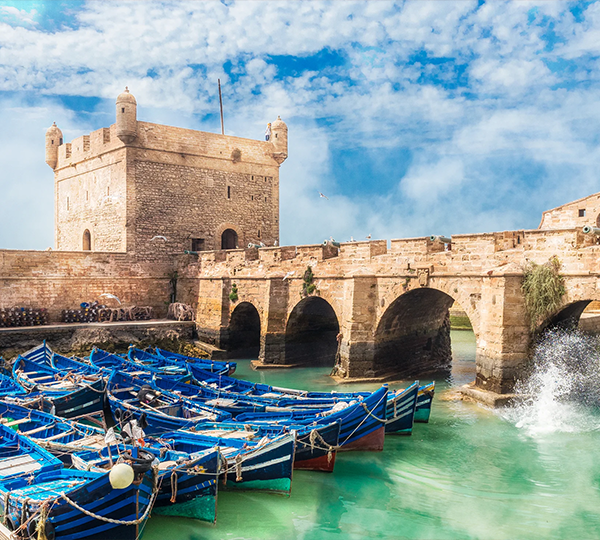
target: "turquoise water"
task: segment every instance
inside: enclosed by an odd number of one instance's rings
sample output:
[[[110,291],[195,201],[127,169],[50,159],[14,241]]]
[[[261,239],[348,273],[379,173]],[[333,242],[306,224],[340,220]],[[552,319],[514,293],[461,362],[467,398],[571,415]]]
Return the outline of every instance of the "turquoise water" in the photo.
[[[568,411],[564,414],[579,415],[568,424],[582,426],[574,431],[563,431],[550,422],[548,430],[527,430],[517,427],[526,411],[494,412],[472,403],[449,400],[451,387],[474,380],[475,339],[472,333],[461,331],[452,334],[454,357],[452,378],[439,382],[430,424],[415,424],[412,437],[387,436],[384,451],[379,453],[338,453],[334,474],[298,471],[294,473],[291,497],[249,492],[219,492],[218,523],[214,526],[184,519],[155,516],[148,523],[142,540],[289,540],[350,540],[367,538],[431,540],[600,539],[600,430],[586,430],[585,425],[598,425],[597,417],[581,418],[588,413]],[[240,361],[237,373],[239,377],[279,385],[318,389],[335,387],[324,368],[254,372],[248,362]]]

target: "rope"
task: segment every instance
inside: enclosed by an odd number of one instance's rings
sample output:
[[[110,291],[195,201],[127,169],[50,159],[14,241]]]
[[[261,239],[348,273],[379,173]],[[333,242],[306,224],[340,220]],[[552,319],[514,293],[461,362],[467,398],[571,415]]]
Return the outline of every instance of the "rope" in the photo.
[[[48,504],[44,503],[40,511],[40,517],[36,525],[37,540],[48,540],[45,533],[46,523],[48,515],[48,510],[47,505]]]
[[[121,525],[137,525],[143,522],[148,516],[156,500],[158,492],[158,486],[156,478],[157,476],[157,471],[155,467],[153,467],[154,484],[152,496],[143,515],[139,518],[135,520],[131,520],[127,521],[123,520],[118,520],[99,515],[87,510],[79,505],[74,501],[72,501],[63,491],[60,495],[60,497],[72,506],[81,512],[95,519],[106,522]]]
[[[314,451],[315,443],[318,441],[325,446],[319,449],[327,450],[328,465],[330,463],[333,456],[333,452],[336,448],[330,445],[325,441],[317,430],[318,429],[313,429],[310,433],[309,438],[311,445],[311,451]]]
[[[242,463],[243,459],[240,453],[235,458],[236,478],[236,482],[241,482],[242,480]]]
[[[369,416],[370,416],[374,419],[382,423],[386,423],[386,419],[381,419],[372,414],[372,410],[376,410],[375,409],[377,405],[370,411],[365,403],[361,403],[362,406]]]
[[[171,496],[170,500],[171,504],[176,502],[177,492],[177,481],[178,477],[176,472],[177,471],[173,470],[170,478],[171,486]]]
[[[4,506],[3,523],[5,525],[7,524],[7,520],[9,513],[9,507],[10,491],[7,491],[5,494]]]

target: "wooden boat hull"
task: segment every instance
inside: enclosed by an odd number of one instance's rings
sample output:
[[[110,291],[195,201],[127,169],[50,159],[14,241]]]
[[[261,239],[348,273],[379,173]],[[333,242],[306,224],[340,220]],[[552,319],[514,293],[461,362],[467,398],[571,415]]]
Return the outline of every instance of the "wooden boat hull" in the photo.
[[[63,396],[55,397],[45,397],[42,401],[42,410],[60,417],[67,418],[73,418],[97,413],[102,411],[103,399],[106,383],[103,379],[99,379]]]

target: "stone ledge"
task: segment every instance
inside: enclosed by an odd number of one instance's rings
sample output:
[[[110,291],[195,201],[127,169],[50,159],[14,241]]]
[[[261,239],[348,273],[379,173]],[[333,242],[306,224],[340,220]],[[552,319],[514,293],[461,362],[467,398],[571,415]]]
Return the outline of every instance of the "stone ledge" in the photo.
[[[458,392],[464,400],[471,400],[483,404],[492,408],[499,408],[509,405],[511,402],[520,398],[517,394],[500,394],[493,392],[476,388],[472,382],[459,388]]]

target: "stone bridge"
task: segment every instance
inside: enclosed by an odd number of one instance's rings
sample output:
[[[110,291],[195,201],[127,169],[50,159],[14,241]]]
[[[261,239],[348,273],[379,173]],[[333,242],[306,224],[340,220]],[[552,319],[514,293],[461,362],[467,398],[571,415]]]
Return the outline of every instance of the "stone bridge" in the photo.
[[[600,249],[595,236],[583,234],[580,228],[549,230],[527,230],[482,234],[454,235],[448,244],[439,239],[421,238],[344,243],[339,246],[316,245],[205,252],[199,254],[197,329],[201,339],[238,354],[257,354],[262,364],[289,365],[327,363],[332,366],[338,352],[339,374],[344,377],[414,377],[449,367],[449,309],[455,302],[466,312],[472,324],[477,343],[476,386],[498,393],[509,393],[516,377],[526,365],[532,336],[521,289],[524,267],[528,261],[543,264],[556,255],[561,262],[566,286],[563,308],[541,326],[566,320],[576,321],[590,301],[599,300]],[[307,267],[312,268],[314,291],[308,295],[303,292]]]

